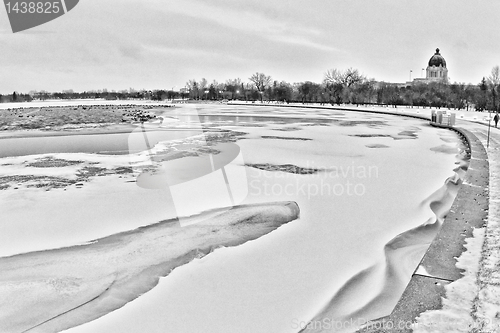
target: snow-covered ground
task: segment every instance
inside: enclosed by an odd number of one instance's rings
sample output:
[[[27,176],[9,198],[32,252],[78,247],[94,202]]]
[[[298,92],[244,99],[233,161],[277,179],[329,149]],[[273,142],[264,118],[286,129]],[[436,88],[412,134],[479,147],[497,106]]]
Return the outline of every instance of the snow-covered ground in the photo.
[[[285,109],[270,107],[198,106],[196,111],[212,128],[244,132],[237,137],[243,160],[230,168],[246,174],[248,195],[242,203],[257,203],[273,201],[296,201],[301,209],[301,218],[263,237],[234,248],[223,248],[174,270],[151,291],[108,315],[68,331],[77,332],[297,332],[330,303],[331,299],[355,279],[359,286],[335,302],[333,311],[341,318],[354,314],[366,320],[390,311],[399,297],[396,292],[390,295],[384,287],[390,277],[404,288],[404,281],[418,263],[430,240],[411,230],[437,232],[441,212],[429,202],[438,200],[443,208],[449,204],[451,189],[443,186],[447,178],[453,176],[459,140],[453,132],[429,127],[426,121],[383,115],[325,110]],[[176,212],[172,193],[166,189],[145,189],[134,185],[135,174],[110,175],[102,173],[82,183],[59,188],[30,188],[27,179],[18,184],[18,178],[8,189],[0,191],[3,216],[0,235],[2,255],[82,244],[97,238],[132,229],[171,217]],[[51,158],[76,162],[65,166],[42,168],[31,166],[45,156],[29,156],[0,159],[0,168],[8,175],[54,176],[75,179],[84,171],[94,167],[112,171],[130,164],[129,157],[85,154],[50,154]],[[403,249],[395,256],[397,265],[386,265],[388,244],[391,249]],[[359,311],[369,304],[377,312]],[[212,188],[199,188],[208,197]],[[197,142],[183,143],[192,148]],[[355,278],[368,271],[362,279]],[[191,113],[195,106],[187,106]]]

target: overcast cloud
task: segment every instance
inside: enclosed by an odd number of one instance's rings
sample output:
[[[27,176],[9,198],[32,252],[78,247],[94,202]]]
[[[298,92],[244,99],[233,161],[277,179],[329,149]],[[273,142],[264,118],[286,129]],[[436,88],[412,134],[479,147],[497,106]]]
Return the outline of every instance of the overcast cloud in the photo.
[[[190,79],[225,80],[239,77],[245,81],[254,72],[261,71],[279,81],[300,82],[307,80],[321,82],[325,71],[331,68],[356,68],[370,78],[392,82],[407,82],[412,69],[412,78],[419,77],[438,46],[447,62],[451,82],[477,83],[496,65],[500,65],[500,2],[496,0],[471,1],[459,0],[391,0],[310,0],[248,0],[82,0],[71,12],[49,23],[15,34],[11,32],[5,9],[0,9],[0,93],[23,92],[38,90],[57,91],[70,88],[76,91],[103,89],[180,89]]]

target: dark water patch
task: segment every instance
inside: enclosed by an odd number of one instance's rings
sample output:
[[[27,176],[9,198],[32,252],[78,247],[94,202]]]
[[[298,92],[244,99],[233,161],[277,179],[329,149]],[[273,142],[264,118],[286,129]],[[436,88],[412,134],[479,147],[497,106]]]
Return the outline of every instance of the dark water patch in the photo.
[[[417,131],[415,130],[406,130],[401,132],[400,133],[399,131],[398,136],[401,136],[411,138],[417,138],[418,136],[415,132]]]
[[[331,126],[330,124],[326,123],[313,123],[309,124],[304,124],[301,126]]]
[[[0,139],[0,158],[7,157],[44,154],[67,153],[92,153],[97,154],[101,153],[109,155],[120,155],[138,152],[130,150],[129,141],[132,140],[140,142],[144,140],[144,133],[140,131],[129,133],[86,134],[75,132],[59,136],[44,136]],[[181,138],[199,134],[199,131],[173,130],[148,130],[146,131],[150,146],[155,146],[159,141],[175,140]]]
[[[116,174],[129,174],[133,173],[133,171],[131,167],[118,167],[114,169],[113,168],[113,173]]]
[[[386,134],[353,134],[348,136],[355,137],[369,138],[376,137],[390,137],[392,138],[393,136]]]
[[[249,133],[239,131],[225,130],[226,131],[214,132],[207,132],[204,134],[207,145],[214,145],[219,143],[236,142],[241,139],[245,139],[243,136],[247,135]]]
[[[313,139],[307,138],[294,137],[290,137],[272,136],[261,136],[261,138],[266,139],[272,139],[289,140],[297,140],[306,141],[310,141]]]
[[[455,147],[454,147],[447,145],[443,145],[445,144],[438,146],[430,148],[430,150],[435,152],[449,154],[456,154],[458,153],[458,149]]]
[[[280,165],[276,165],[267,163],[265,164],[245,164],[246,166],[255,168],[266,171],[278,171],[290,173],[295,174],[315,174],[319,172],[325,170],[313,168],[305,168],[294,165],[288,164]]]
[[[348,135],[352,137],[369,138],[373,138],[377,137],[384,138],[384,137],[391,138],[395,140],[411,139],[415,139],[419,137],[413,132],[411,131],[401,131],[403,132],[399,132],[397,135],[385,134],[356,134]]]
[[[390,148],[389,146],[382,144],[369,144],[367,145],[366,146],[366,147],[371,148]]]
[[[347,120],[342,120],[337,123],[341,126],[351,126],[366,125],[369,127],[387,126],[388,125],[387,121],[381,121],[373,120],[367,121]]]
[[[237,123],[239,124],[234,124],[236,127],[236,125],[240,127],[266,127],[270,124],[264,123]]]
[[[272,130],[279,131],[297,131],[302,130],[301,128],[297,127],[285,127],[281,128],[276,128]]]

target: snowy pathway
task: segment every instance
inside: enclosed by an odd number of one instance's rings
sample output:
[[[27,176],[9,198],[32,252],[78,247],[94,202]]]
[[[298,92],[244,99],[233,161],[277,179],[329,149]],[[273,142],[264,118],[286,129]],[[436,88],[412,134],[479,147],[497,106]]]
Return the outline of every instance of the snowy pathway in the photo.
[[[477,123],[460,121],[457,125],[470,131],[479,139],[486,149],[488,154],[490,178],[488,219],[484,228],[479,228],[474,231],[474,237],[467,240],[467,250],[458,259],[457,266],[465,270],[464,277],[446,286],[446,297],[443,301],[443,308],[439,310],[433,310],[422,313],[413,327],[413,332],[442,332],[446,331],[459,332],[473,332],[492,333],[500,331],[500,197],[500,130],[492,127],[490,132],[489,147],[487,147],[488,139],[488,127]]]

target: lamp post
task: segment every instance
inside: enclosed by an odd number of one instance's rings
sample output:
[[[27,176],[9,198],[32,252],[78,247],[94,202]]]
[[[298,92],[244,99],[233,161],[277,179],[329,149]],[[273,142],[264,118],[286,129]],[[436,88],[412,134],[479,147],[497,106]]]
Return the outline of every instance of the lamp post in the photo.
[[[411,82],[412,69],[411,71],[410,69],[409,79],[410,77],[409,81]]]

